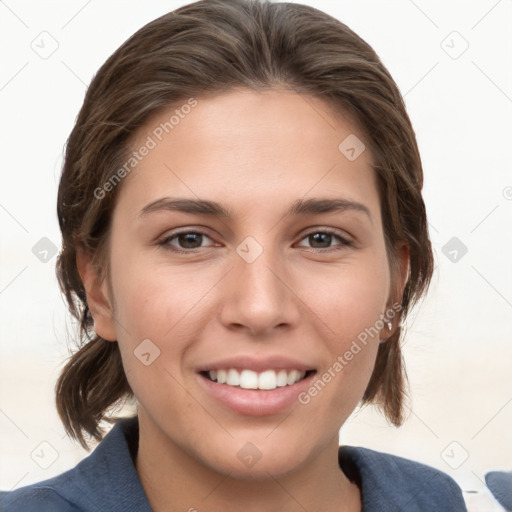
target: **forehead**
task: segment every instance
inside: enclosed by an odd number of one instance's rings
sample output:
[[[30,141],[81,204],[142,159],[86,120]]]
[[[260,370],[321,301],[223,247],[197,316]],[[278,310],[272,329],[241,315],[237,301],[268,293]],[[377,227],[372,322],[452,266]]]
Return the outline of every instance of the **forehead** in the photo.
[[[240,90],[204,98],[198,97],[161,111],[151,117],[138,132],[131,149],[137,153],[144,145],[149,148],[124,180],[118,201],[132,208],[140,206],[166,195],[171,196],[206,198],[230,203],[234,211],[260,208],[264,201],[266,207],[291,203],[298,198],[307,196],[340,197],[354,201],[364,199],[369,204],[378,200],[370,151],[364,147],[365,136],[354,122],[322,100],[285,90],[260,92]]]

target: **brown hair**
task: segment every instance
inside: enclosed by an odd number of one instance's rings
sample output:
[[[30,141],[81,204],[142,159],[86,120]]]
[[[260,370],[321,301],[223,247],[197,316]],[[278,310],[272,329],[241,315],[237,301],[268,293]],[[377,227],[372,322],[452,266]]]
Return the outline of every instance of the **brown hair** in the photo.
[[[151,115],[189,98],[241,87],[259,90],[282,87],[322,99],[357,120],[365,135],[375,163],[387,249],[391,267],[395,268],[397,243],[405,241],[410,251],[410,269],[403,296],[396,298],[402,306],[400,321],[428,287],[433,267],[433,258],[421,190],[423,180],[422,167],[415,136],[400,93],[391,76],[371,47],[341,22],[317,9],[305,5],[254,0],[202,0],[177,9],[151,22],[139,30],[111,55],[92,80],[66,147],[65,159],[58,192],[58,217],[62,235],[62,249],[58,257],[56,271],[60,287],[66,298],[71,312],[80,323],[80,349],[71,356],[55,385],[57,409],[68,434],[87,449],[84,432],[98,440],[103,438],[100,421],[115,421],[107,416],[112,407],[133,396],[123,369],[118,343],[105,341],[92,331],[92,319],[76,263],[77,248],[82,247],[90,253],[97,271],[109,280],[108,242],[110,222],[120,184],[98,200],[96,190],[110,179],[124,162],[137,131]],[[379,346],[375,368],[361,402],[378,404],[393,424],[400,425],[403,421],[406,376],[402,360],[399,326],[391,337]]]

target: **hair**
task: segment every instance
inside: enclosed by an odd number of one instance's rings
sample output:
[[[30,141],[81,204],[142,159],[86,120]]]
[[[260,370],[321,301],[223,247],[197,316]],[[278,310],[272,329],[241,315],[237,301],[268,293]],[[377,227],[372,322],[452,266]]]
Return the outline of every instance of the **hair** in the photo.
[[[401,306],[397,328],[386,342],[379,345],[374,369],[361,402],[376,404],[396,427],[403,423],[407,379],[400,346],[401,324],[410,308],[427,290],[433,270],[433,257],[422,194],[423,172],[415,135],[398,87],[374,51],[367,43],[340,21],[315,8],[299,4],[258,0],[200,0],[168,13],[142,27],[115,51],[101,67],[90,83],[82,106],[66,145],[65,156],[58,192],[57,214],[62,235],[62,247],[56,263],[56,274],[70,311],[79,324],[79,345],[62,370],[55,388],[57,410],[68,435],[88,450],[84,432],[99,441],[105,434],[98,424],[102,421],[114,422],[108,415],[112,408],[133,395],[123,369],[118,343],[104,340],[92,331],[93,321],[76,262],[77,251],[80,247],[88,252],[99,275],[109,281],[109,233],[112,215],[121,184],[99,198],[96,191],[113,177],[126,160],[132,141],[149,117],[190,98],[225,92],[241,87],[256,91],[284,88],[324,100],[337,111],[354,118],[362,129],[373,157],[381,206],[386,247],[392,275],[396,276],[397,247],[405,242],[409,249],[409,269],[403,294],[395,298]]]

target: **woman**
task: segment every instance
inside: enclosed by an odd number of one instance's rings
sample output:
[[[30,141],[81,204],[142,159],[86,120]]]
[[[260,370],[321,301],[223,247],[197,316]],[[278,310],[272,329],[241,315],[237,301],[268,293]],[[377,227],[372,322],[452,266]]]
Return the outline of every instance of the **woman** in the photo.
[[[197,510],[466,511],[460,488],[448,475],[422,464],[364,448],[339,445],[339,429],[359,403],[376,403],[395,426],[402,424],[405,376],[400,349],[401,324],[410,308],[426,290],[434,267],[422,195],[422,169],[415,136],[396,85],[372,49],[346,26],[318,10],[303,5],[242,0],[213,0],[191,3],[148,24],[129,39],[106,61],[92,82],[68,142],[58,198],[58,215],[64,243],[57,264],[57,276],[72,313],[80,320],[83,346],[72,356],[56,386],[57,409],[69,435],[87,448],[86,434],[102,442],[74,468],[57,477],[1,495],[6,510],[157,511]],[[137,416],[120,419],[104,439],[99,424],[113,407],[135,396]]]

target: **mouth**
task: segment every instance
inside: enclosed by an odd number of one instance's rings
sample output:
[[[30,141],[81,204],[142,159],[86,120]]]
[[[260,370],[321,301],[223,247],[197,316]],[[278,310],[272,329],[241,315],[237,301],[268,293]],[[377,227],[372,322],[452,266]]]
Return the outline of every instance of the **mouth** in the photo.
[[[211,399],[216,406],[221,406],[239,415],[252,416],[266,416],[280,413],[294,406],[297,407],[299,395],[308,389],[317,371],[313,369],[309,370],[289,369],[267,369],[259,372],[243,368],[220,368],[213,370],[202,370],[196,373],[200,387],[209,401]]]
[[[307,378],[317,371],[313,369],[307,371],[295,369],[275,369],[277,370],[269,369],[262,372],[258,372],[248,369],[240,369],[231,368],[227,369],[223,369],[204,371],[199,372],[201,375],[212,382],[240,389],[255,390],[263,390],[270,391],[279,388],[291,386]]]

